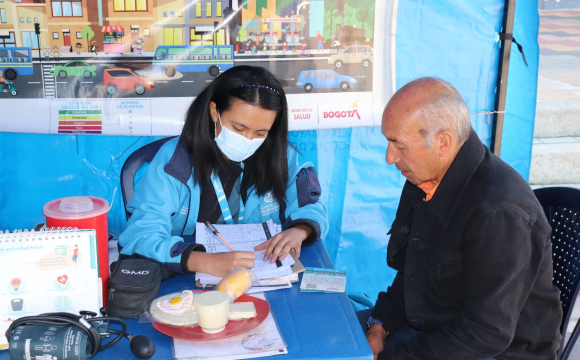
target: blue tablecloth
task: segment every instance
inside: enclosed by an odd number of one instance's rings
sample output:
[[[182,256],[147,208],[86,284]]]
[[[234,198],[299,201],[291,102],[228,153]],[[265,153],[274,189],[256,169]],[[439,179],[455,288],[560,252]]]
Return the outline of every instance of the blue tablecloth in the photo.
[[[372,353],[346,294],[322,293],[300,293],[299,282],[292,285],[293,288],[266,292],[272,311],[287,344],[288,354],[269,357],[277,360],[296,359],[372,359]],[[172,339],[158,332],[149,324],[139,324],[137,319],[127,319],[128,333],[132,335],[145,335],[152,339],[157,348],[153,359],[172,359]],[[313,245],[302,249],[300,260],[304,266],[334,268],[323,243],[318,242]],[[159,296],[195,287],[193,276],[179,275],[162,283]],[[116,359],[137,359],[130,351],[128,342],[123,338],[119,343],[95,356],[95,360]],[[8,351],[1,351],[0,360],[9,360]]]

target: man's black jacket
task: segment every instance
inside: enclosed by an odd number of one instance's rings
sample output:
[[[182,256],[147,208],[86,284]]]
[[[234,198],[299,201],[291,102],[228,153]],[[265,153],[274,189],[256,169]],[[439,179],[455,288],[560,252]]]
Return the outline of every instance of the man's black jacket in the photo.
[[[552,255],[550,238],[551,228],[529,185],[516,171],[490,152],[473,131],[451,165],[430,201],[424,202],[425,193],[418,187],[408,182],[404,186],[387,250],[387,264],[398,272],[393,283],[386,292],[380,293],[372,316],[382,321],[384,327],[391,333],[408,326],[423,332],[414,340],[382,352],[378,359],[478,359],[482,357],[493,357],[497,359],[555,359],[561,337],[559,331],[562,314],[558,290],[552,283]]]

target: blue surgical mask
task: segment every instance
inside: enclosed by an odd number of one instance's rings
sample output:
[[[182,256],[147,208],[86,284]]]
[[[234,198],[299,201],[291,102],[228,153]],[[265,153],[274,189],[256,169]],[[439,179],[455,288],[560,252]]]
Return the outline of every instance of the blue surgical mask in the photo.
[[[223,154],[229,159],[236,162],[240,162],[245,160],[254,154],[261,145],[265,141],[266,137],[262,138],[255,138],[251,140],[242,135],[235,132],[229,129],[222,124],[220,115],[218,112],[218,116],[220,123],[222,129],[219,136],[215,137],[216,144]]]

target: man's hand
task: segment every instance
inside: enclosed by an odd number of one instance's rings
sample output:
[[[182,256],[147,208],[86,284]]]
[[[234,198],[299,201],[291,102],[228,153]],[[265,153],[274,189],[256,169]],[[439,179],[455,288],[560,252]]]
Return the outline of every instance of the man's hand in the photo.
[[[285,259],[289,253],[291,249],[294,249],[297,257],[300,257],[301,246],[303,241],[311,235],[313,230],[310,226],[299,224],[291,228],[281,232],[273,237],[269,240],[255,247],[256,252],[266,249],[266,252],[263,260],[266,261],[270,258],[270,263],[274,263],[278,257],[281,261]]]
[[[384,341],[387,336],[387,334],[382,326],[378,325],[372,325],[367,332],[366,337],[374,356],[374,359],[376,360],[379,353],[383,351],[384,347]]]
[[[220,277],[224,277],[235,267],[241,267],[252,268],[255,264],[254,260],[256,255],[252,252],[244,251],[240,251],[217,253],[209,253],[194,251],[192,251],[188,259],[187,267],[189,271],[195,272],[199,271]]]

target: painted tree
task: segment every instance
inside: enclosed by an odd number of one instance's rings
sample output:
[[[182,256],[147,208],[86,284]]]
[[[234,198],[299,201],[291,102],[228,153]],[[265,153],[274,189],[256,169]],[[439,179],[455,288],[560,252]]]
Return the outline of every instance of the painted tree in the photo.
[[[247,34],[247,31],[242,25],[238,33],[238,41],[242,41],[246,38]]]
[[[346,5],[344,9],[343,16],[344,21],[340,22],[340,19],[337,19],[337,23],[342,23],[347,26],[364,29],[366,34],[365,36],[369,38],[373,37],[372,31],[373,27],[375,6],[374,0],[345,0]]]
[[[329,38],[336,38],[335,28],[337,24],[344,23],[344,14],[345,0],[325,0],[325,25],[329,24],[328,25],[328,31],[325,31],[325,34],[330,34]]]
[[[360,27],[365,31],[366,37],[370,37],[370,29],[365,28],[365,22],[372,22],[374,19],[374,7],[375,9],[374,1],[370,0],[371,2],[370,4],[368,0],[360,0],[360,5],[356,13],[356,18],[360,23]]]
[[[277,0],[276,3],[276,12],[279,13],[280,13],[287,8],[291,6],[294,10],[297,4],[302,2],[302,0]]]
[[[87,48],[90,49],[90,41],[94,36],[95,35],[93,31],[90,26],[86,26],[81,30],[81,34],[83,39],[86,39],[87,43]]]

